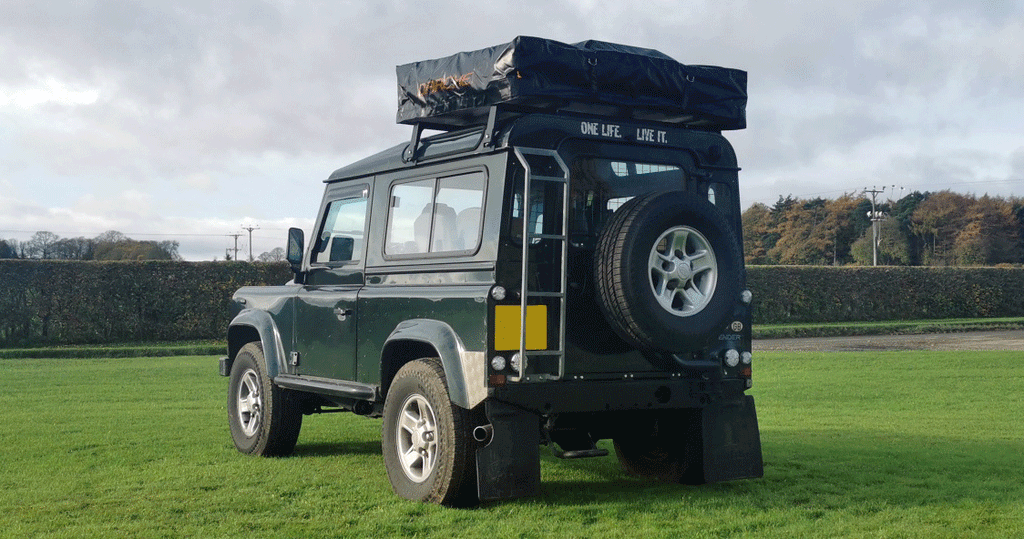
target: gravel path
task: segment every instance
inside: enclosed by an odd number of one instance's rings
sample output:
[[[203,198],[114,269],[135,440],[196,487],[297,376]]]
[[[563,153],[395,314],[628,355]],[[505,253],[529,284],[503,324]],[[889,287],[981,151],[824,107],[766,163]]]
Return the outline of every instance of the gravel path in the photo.
[[[889,350],[1015,350],[1024,351],[1024,329],[1010,331],[983,331],[958,333],[907,335],[833,337],[770,339],[753,340],[753,351],[866,351]]]

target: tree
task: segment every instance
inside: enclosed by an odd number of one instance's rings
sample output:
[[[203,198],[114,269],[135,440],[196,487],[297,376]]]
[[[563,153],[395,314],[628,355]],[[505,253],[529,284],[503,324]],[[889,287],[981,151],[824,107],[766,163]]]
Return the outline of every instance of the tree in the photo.
[[[48,231],[38,231],[23,245],[25,256],[29,258],[44,259],[53,258],[53,245],[60,239],[58,235]]]
[[[831,263],[836,266],[850,261],[850,254],[851,246],[858,236],[857,225],[855,215],[861,200],[845,193],[842,197],[828,203],[826,215],[820,233],[824,235],[826,250],[831,244]]]
[[[877,251],[879,265],[909,265],[910,257],[910,242],[908,236],[901,228],[900,221],[891,217],[879,222],[878,242]],[[858,265],[871,266],[874,261],[874,252],[871,245],[872,234],[869,228],[862,235],[853,245],[851,251],[854,260]]]
[[[285,260],[285,253],[283,248],[278,247],[268,252],[264,252],[257,257],[258,261],[263,262],[277,262]]]
[[[92,260],[95,246],[94,241],[83,237],[77,238],[64,238],[55,242],[52,247],[52,254],[51,258],[62,260]]]
[[[169,260],[179,261],[183,259],[178,251],[179,247],[179,242],[170,240],[159,242],[158,245],[159,249],[169,257]]]
[[[12,239],[8,240],[0,240],[0,259],[12,259],[19,258],[18,253],[18,244],[17,240]]]
[[[964,227],[956,236],[954,251],[957,263],[963,265],[990,265],[1014,262],[1019,258],[1020,240],[1015,217],[1010,203],[1000,198],[993,198],[986,195],[976,201],[970,206]]]
[[[900,199],[893,205],[890,213],[890,217],[898,221],[901,230],[906,237],[909,251],[909,258],[907,264],[912,265],[920,265],[923,247],[923,243],[920,237],[912,233],[912,215],[922,201],[926,199],[929,195],[928,193],[922,193],[918,191],[914,191]]]
[[[779,239],[768,254],[781,264],[823,264],[832,259],[828,241],[821,232],[820,225],[824,222],[827,211],[825,199],[817,198],[802,203],[789,199],[782,204],[775,204],[780,208],[781,218],[778,222]]]
[[[1012,204],[1014,216],[1016,220],[1017,224],[1018,238],[1020,242],[1024,243],[1024,198],[1011,198],[1010,202]],[[1022,247],[1019,251],[1018,261],[1024,263],[1024,244]]]
[[[95,238],[96,243],[116,243],[124,241],[129,239],[122,233],[118,231],[112,230],[108,230]]]
[[[968,211],[973,202],[969,197],[946,190],[928,195],[914,210],[910,219],[910,231],[920,239],[922,246],[921,263],[928,265],[951,265],[957,263],[957,255],[955,248],[957,237],[961,231],[965,229],[969,215]]]
[[[742,213],[744,252],[746,264],[761,265],[774,263],[768,256],[768,251],[773,247],[779,236],[775,231],[774,220],[771,215],[771,211],[765,204],[756,203]]]
[[[134,240],[117,231],[107,231],[96,238],[95,242],[94,259],[99,260],[182,260],[178,252],[179,245],[178,241],[165,241],[159,242]]]

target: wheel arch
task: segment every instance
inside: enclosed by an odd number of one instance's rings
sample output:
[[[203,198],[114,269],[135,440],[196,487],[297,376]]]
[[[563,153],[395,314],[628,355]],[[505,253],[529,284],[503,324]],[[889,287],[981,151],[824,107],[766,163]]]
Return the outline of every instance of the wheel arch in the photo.
[[[472,409],[483,401],[487,395],[484,364],[485,352],[467,351],[455,330],[444,322],[428,319],[413,319],[401,323],[392,332],[384,344],[381,357],[381,394],[385,396],[398,370],[408,362],[425,357],[439,357],[447,381],[449,397],[452,403],[466,409]]]
[[[231,322],[228,329],[228,362],[226,366],[229,373],[232,364],[239,350],[247,343],[259,341],[262,345],[268,375],[272,379],[278,375],[287,372],[286,355],[278,328],[270,314],[265,311],[253,309],[247,309],[239,313]]]

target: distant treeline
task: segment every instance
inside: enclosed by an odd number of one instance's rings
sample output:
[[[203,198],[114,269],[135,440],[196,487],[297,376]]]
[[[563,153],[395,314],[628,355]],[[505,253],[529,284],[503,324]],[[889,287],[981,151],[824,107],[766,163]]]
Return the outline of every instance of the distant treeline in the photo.
[[[21,242],[13,239],[0,240],[0,259],[84,260],[108,261],[125,260],[181,260],[178,250],[180,244],[176,241],[142,241],[132,239],[119,232],[111,230],[91,239],[82,237],[74,238],[62,238],[56,234],[46,231],[36,232],[29,240]]]
[[[942,266],[974,266],[1024,263],[1024,199],[966,195],[945,191],[910,194],[894,202],[880,202],[875,207],[878,224],[877,256],[879,265]],[[836,200],[781,198],[772,206],[756,203],[743,213],[745,257],[748,264],[771,265],[871,265],[873,261],[871,219],[871,200],[846,194]]]

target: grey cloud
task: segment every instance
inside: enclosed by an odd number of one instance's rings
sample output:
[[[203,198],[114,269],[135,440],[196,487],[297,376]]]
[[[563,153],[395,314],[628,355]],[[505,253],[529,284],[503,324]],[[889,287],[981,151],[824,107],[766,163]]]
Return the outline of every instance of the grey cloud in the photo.
[[[217,184],[217,196],[271,189],[311,173],[297,163],[324,164],[323,172],[406,139],[409,129],[395,125],[395,65],[493,45],[525,33],[572,42],[591,38],[655,48],[683,62],[737,67],[749,71],[748,130],[726,135],[737,143],[746,182],[772,183],[766,178],[835,177],[842,172],[814,168],[876,168],[879,174],[923,181],[979,181],[1012,162],[1016,178],[1024,174],[1021,140],[1004,148],[978,149],[990,131],[1010,140],[1020,132],[1013,113],[1024,101],[1024,56],[1019,53],[1024,23],[1024,7],[1019,0],[966,3],[959,0],[865,0],[848,2],[678,1],[673,0],[556,2],[498,0],[491,2],[369,0],[332,2],[292,1],[53,1],[4,0],[0,13],[0,91],[30,87],[49,76],[75,89],[98,89],[99,101],[87,106],[40,105],[23,114],[1,110],[0,172],[13,179],[47,174],[84,183],[118,182],[157,192],[155,212],[177,216],[196,206],[212,211],[235,206],[238,200],[187,199],[189,179],[201,173]],[[930,147],[933,136],[952,133],[965,138],[965,151],[989,152],[974,163]],[[270,217],[303,210],[298,202],[286,209],[265,209]],[[796,193],[821,191],[820,186],[785,185]],[[783,193],[767,193],[768,203]]]

